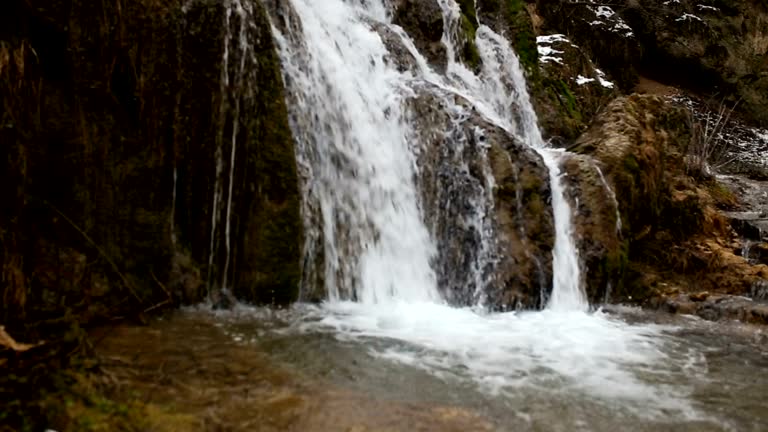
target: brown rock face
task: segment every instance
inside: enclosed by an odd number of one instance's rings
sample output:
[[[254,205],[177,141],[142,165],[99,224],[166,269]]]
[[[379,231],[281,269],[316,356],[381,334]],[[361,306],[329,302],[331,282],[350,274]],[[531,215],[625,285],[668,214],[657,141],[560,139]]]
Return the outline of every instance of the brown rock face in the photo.
[[[552,249],[554,245],[554,222],[550,203],[551,193],[547,169],[537,154],[529,148],[496,131],[492,136],[489,158],[497,188],[495,194],[495,212],[499,227],[502,258],[499,267],[500,284],[493,296],[501,307],[545,307],[551,289],[552,273]]]
[[[589,156],[576,154],[568,156],[563,163],[563,170],[566,174],[565,178],[568,185],[568,192],[574,214],[575,238],[585,277],[585,287],[588,298],[593,303],[606,302],[616,288],[620,286],[624,278],[627,263],[628,245],[623,236],[623,221],[619,212],[618,200],[612,187],[602,172],[605,168],[601,163]]]
[[[652,239],[651,243],[681,240],[699,229],[703,218],[697,198],[675,190],[673,186],[684,181],[683,153],[690,138],[684,111],[673,108],[657,97],[633,95],[616,99],[599,114],[592,126],[576,143],[574,152],[584,155],[570,159],[566,164],[578,207],[577,224],[581,249],[588,271],[590,297],[595,300],[607,292],[609,282],[616,289],[613,293],[630,296],[638,293],[629,293],[622,283],[627,260],[646,260],[643,242]],[[621,218],[621,231],[617,232],[616,204]],[[609,197],[612,192],[616,198],[615,204]]]
[[[576,143],[573,150],[578,153],[590,155],[605,166],[604,174],[615,187],[616,196],[620,199],[621,214],[626,216],[624,221],[625,229],[638,233],[662,223],[662,214],[672,194],[670,188],[676,175],[684,171],[683,156],[690,139],[685,112],[666,103],[660,97],[633,95],[616,99],[599,114],[592,126]],[[683,226],[683,230],[690,228]]]
[[[768,6],[761,0],[714,1],[707,4],[691,0],[664,2],[653,0],[624,0],[600,3],[546,0],[536,2],[538,14],[543,19],[540,28],[543,33],[563,33],[587,52],[588,56],[614,79],[623,92],[629,92],[637,81],[639,72],[663,83],[672,84],[707,97],[717,95],[718,101],[726,98],[731,104],[740,101],[740,110],[750,121],[764,124],[768,123],[768,31]]]
[[[740,100],[744,113],[760,123],[768,124],[768,24],[768,5],[760,0],[715,1],[709,6],[693,0],[683,0],[662,5],[652,0],[626,1],[625,7],[617,9],[632,27],[644,48],[644,54],[640,67],[658,78],[677,83],[705,95],[718,94],[718,99],[726,96],[733,102]]]

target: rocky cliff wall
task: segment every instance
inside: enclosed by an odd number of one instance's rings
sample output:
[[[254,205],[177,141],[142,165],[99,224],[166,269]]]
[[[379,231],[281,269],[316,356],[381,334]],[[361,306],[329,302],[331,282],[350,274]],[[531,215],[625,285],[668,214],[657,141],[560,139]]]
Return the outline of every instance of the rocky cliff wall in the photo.
[[[301,227],[293,142],[288,129],[279,66],[266,19],[259,2],[238,2],[244,15],[233,12],[234,3],[214,1],[170,2],[98,2],[76,0],[55,2],[4,2],[0,27],[0,90],[2,105],[0,140],[3,148],[2,191],[6,201],[0,219],[2,275],[2,321],[26,317],[40,310],[72,310],[88,319],[151,308],[156,305],[198,301],[226,279],[237,296],[253,302],[283,303],[295,300],[298,283]],[[249,76],[240,76],[239,62],[247,63]],[[250,51],[241,51],[241,37]]]

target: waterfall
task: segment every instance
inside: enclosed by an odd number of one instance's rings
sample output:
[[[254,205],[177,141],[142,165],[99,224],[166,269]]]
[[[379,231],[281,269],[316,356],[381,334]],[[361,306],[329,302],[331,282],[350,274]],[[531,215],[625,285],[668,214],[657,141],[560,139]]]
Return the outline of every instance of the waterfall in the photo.
[[[520,64],[508,41],[488,27],[479,24],[475,40],[482,67],[472,71],[457,59],[461,13],[455,0],[437,0],[443,15],[447,64],[433,69],[404,30],[392,22],[387,0],[288,0],[272,11],[272,24],[280,55],[303,195],[303,215],[305,223],[304,280],[324,285],[328,300],[319,306],[303,305],[294,309],[300,316],[295,327],[301,331],[330,331],[345,343],[356,340],[372,355],[429,371],[438,377],[469,378],[493,394],[517,394],[527,388],[577,389],[587,397],[597,395],[613,405],[620,398],[653,410],[688,409],[676,396],[645,382],[650,365],[664,364],[668,357],[659,349],[658,329],[612,321],[604,312],[587,313],[578,253],[573,237],[572,209],[566,197],[560,164],[563,151],[550,148],[541,135]],[[512,166],[504,185],[496,185],[495,169],[505,153],[512,161],[512,150],[532,160],[526,174],[541,172],[549,183],[554,220],[553,281],[539,280],[543,290],[553,287],[542,312],[488,312],[483,296],[507,281],[493,278],[505,258],[496,239],[504,234],[499,221],[498,188],[509,186],[507,179],[521,174]],[[540,279],[546,279],[545,263],[529,255]],[[525,209],[520,186],[509,211]]]
[[[292,0],[292,5],[301,23],[303,38],[298,40],[292,34],[282,34],[276,29],[292,109],[291,122],[297,137],[300,162],[310,175],[304,196],[319,208],[323,234],[315,236],[324,242],[324,279],[331,300],[355,299],[368,305],[392,300],[439,301],[436,279],[430,263],[436,255],[436,248],[424,222],[415,181],[415,160],[409,137],[413,136],[413,125],[408,122],[402,103],[410,91],[408,86],[409,74],[401,72],[387,60],[389,54],[379,35],[371,28],[370,22],[382,22],[387,20],[384,4],[374,1],[362,6],[353,1],[331,0],[320,2],[309,0]],[[309,226],[310,236],[317,226]]]
[[[554,281],[548,308],[563,310],[586,310],[587,303],[581,289],[581,270],[574,242],[571,209],[567,201],[559,165],[561,152],[548,148],[541,135],[520,64],[508,41],[482,24],[476,32],[476,42],[483,66],[477,75],[456,59],[456,45],[460,27],[460,9],[454,0],[438,0],[446,24],[442,42],[447,50],[448,62],[445,75],[434,72],[403,30],[392,24],[384,1],[328,0],[321,3],[309,0],[290,0],[293,12],[283,14],[286,31],[274,25],[288,93],[291,126],[296,138],[299,165],[304,177],[305,214],[307,236],[312,242],[305,249],[322,252],[322,259],[306,258],[311,272],[321,273],[330,301],[351,300],[371,304],[394,300],[441,302],[437,284],[472,285],[472,301],[482,303],[484,288],[491,283],[497,258],[494,223],[493,180],[483,145],[475,149],[482,163],[480,181],[466,177],[467,168],[460,168],[466,135],[457,129],[444,132],[452,147],[442,152],[457,167],[452,174],[462,178],[463,204],[473,208],[461,216],[462,231],[477,247],[466,252],[473,262],[457,270],[455,262],[443,260],[442,237],[436,238],[434,223],[430,226],[419,194],[417,156],[421,151],[418,128],[409,114],[406,101],[419,92],[428,91],[458,126],[468,118],[468,107],[456,101],[458,97],[491,123],[520,138],[540,155],[550,173],[556,236],[553,253]],[[402,72],[379,33],[382,27],[399,38],[418,66]],[[483,131],[477,127],[473,134],[482,142]]]
[[[487,89],[484,93],[496,112],[496,116],[508,130],[516,132],[520,138],[541,156],[550,173],[550,181],[552,192],[552,202],[555,225],[555,244],[553,252],[553,287],[548,307],[557,310],[587,310],[588,304],[581,287],[582,278],[578,253],[573,236],[572,210],[566,196],[560,168],[560,151],[548,148],[538,126],[538,120],[527,90],[527,84],[519,60],[506,39],[495,33],[490,28],[481,25],[477,32],[477,43],[483,62],[483,73]]]

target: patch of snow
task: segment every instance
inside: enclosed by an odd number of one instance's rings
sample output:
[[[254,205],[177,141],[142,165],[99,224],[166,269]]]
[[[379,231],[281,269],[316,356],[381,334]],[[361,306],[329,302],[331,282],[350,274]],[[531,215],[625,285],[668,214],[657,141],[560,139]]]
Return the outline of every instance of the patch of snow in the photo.
[[[629,38],[635,36],[630,26],[610,7],[603,5],[596,7],[587,6],[587,9],[591,10],[595,15],[596,19],[592,21],[587,21],[590,26],[606,26],[611,31],[617,33],[623,33],[624,36]]]
[[[559,64],[563,64],[563,62],[562,58],[551,56],[540,56],[539,59],[541,63],[546,63],[555,62]]]
[[[664,1],[663,5],[667,6],[672,3],[680,4],[680,0],[669,0],[665,2]]]
[[[609,18],[616,14],[615,13],[610,7],[604,6],[599,6],[595,12],[596,16],[598,17],[605,18]]]
[[[696,6],[701,10],[718,11],[719,11],[719,9],[715,7],[707,5],[700,4]]]
[[[612,29],[612,31],[617,32],[619,32],[626,31],[625,36],[627,37],[631,37],[633,36],[633,32],[631,28],[627,24],[622,21],[618,21]]]
[[[683,15],[675,20],[676,22],[687,21],[692,21],[696,20],[700,22],[704,22],[702,19],[694,15],[688,13],[684,13]]]
[[[537,48],[539,55],[539,61],[542,63],[546,63],[555,62],[559,64],[563,64],[563,60],[557,55],[563,54],[564,51],[557,50],[548,45],[559,42],[570,43],[569,39],[561,34],[553,34],[551,35],[537,36]]]
[[[565,35],[561,34],[553,34],[549,35],[539,36],[536,39],[538,44],[550,44],[556,42],[569,42],[569,39]]]
[[[605,79],[605,73],[599,69],[595,69],[596,72],[600,83],[603,87],[611,89],[616,85],[612,82]]]
[[[596,80],[593,78],[588,78],[581,75],[578,75],[575,79],[577,85],[582,85],[593,82]]]
[[[550,56],[554,54],[562,54],[565,52],[557,50],[547,46],[539,46],[537,47],[539,55],[544,56]]]
[[[611,89],[614,88],[615,84],[614,83],[599,77],[599,81],[600,83],[603,87]]]

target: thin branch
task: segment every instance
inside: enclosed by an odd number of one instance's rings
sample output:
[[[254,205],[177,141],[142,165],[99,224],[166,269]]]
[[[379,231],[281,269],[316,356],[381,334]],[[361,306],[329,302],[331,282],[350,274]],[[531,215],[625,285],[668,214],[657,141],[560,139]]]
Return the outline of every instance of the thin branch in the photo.
[[[143,301],[125,275],[122,273],[117,265],[101,247],[85,232],[73,221],[51,203],[46,200],[41,200],[58,214],[83,236],[99,253],[111,266],[114,271],[121,279],[129,291],[139,302],[141,304]]]

